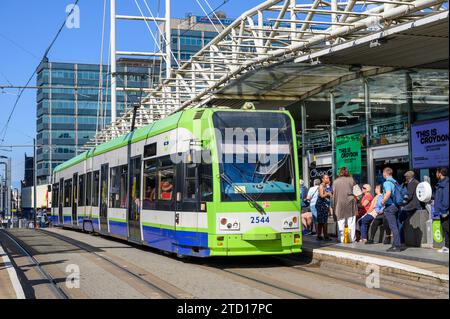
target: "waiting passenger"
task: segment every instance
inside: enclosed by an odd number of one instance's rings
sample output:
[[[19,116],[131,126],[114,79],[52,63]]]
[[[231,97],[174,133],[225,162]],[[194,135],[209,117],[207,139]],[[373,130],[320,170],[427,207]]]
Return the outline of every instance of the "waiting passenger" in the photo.
[[[366,214],[362,216],[359,222],[361,230],[361,243],[367,244],[368,242],[367,237],[369,228],[372,222],[381,215],[381,220],[384,220],[382,215],[384,207],[381,203],[382,198],[383,198],[382,194],[381,185],[377,185],[375,188],[375,196],[372,200]],[[373,225],[372,231],[373,235],[375,235],[376,229],[379,225],[378,222],[377,225]]]
[[[303,235],[310,235],[312,232],[313,221],[313,217],[311,212],[306,212],[301,214],[302,223],[303,227]]]
[[[368,213],[370,207],[373,199],[373,197],[371,193],[371,186],[368,184],[364,184],[362,188],[363,197],[358,205],[358,208],[357,221],[361,218]]]
[[[409,171],[404,174],[406,187],[407,187],[407,197],[405,198],[404,205],[401,206],[398,216],[399,229],[401,241],[402,245],[405,243],[404,228],[404,224],[407,219],[413,215],[418,210],[422,208],[419,200],[416,194],[416,190],[419,182],[415,177],[415,173],[413,171]]]
[[[319,187],[319,194],[316,205],[317,211],[317,224],[318,222],[317,231],[317,240],[324,240],[329,241],[331,240],[328,235],[327,229],[328,223],[328,217],[330,213],[331,201],[333,197],[333,193],[332,191],[330,179],[328,175],[324,175],[322,178],[322,182]],[[323,233],[323,237],[321,236]]]
[[[441,223],[444,235],[445,242],[445,246],[441,248],[438,252],[443,253],[449,253],[449,181],[448,172],[447,168],[439,168],[436,173],[436,178],[437,176],[439,182],[436,186],[436,190],[434,200],[434,208],[436,213],[440,215]]]
[[[313,183],[314,183],[314,186],[309,189],[306,200],[309,201],[310,205],[310,209],[312,216],[314,225],[316,230],[317,230],[317,210],[316,205],[319,193],[319,186],[321,183],[320,179],[315,179]]]
[[[341,243],[344,243],[344,235],[345,225],[349,226],[348,227],[350,238],[350,242],[354,242],[356,238],[356,224],[357,202],[353,193],[353,189],[356,184],[355,180],[351,177],[347,167],[342,167],[339,171],[339,176],[333,183],[333,194],[334,198],[333,203],[334,203],[333,210],[336,216],[338,225],[339,237]]]

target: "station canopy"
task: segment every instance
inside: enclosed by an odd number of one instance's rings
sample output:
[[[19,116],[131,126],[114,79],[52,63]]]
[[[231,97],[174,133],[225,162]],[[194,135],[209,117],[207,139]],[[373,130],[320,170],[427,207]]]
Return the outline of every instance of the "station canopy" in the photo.
[[[260,67],[250,71],[240,78],[216,92],[211,103],[218,106],[239,107],[246,101],[251,100],[259,101],[258,108],[284,107],[307,98],[334,87],[362,76],[371,76],[403,69],[448,69],[448,60],[449,54],[448,37],[449,27],[447,14],[447,18],[434,21],[428,21],[418,26],[407,26],[395,28],[386,36],[380,38],[376,34],[361,38],[354,43],[339,45],[332,49],[327,48],[312,58],[300,60],[290,60],[264,67]]]

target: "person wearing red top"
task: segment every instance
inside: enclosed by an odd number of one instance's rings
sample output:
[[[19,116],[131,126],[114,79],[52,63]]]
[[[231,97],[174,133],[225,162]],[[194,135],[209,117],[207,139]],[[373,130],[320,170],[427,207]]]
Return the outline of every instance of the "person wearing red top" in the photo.
[[[358,209],[357,220],[364,216],[369,210],[373,197],[371,193],[371,186],[368,184],[364,184],[362,188],[362,191],[363,195],[361,201],[358,205]]]

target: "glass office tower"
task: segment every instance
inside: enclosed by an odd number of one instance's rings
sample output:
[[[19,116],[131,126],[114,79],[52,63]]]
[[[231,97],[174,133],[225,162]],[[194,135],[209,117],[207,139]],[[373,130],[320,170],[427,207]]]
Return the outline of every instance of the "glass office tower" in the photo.
[[[109,124],[111,119],[110,104],[110,74],[108,74],[108,66],[103,66],[102,71],[103,84],[100,90],[100,65],[88,64],[45,62],[39,66],[37,76],[37,86],[45,86],[37,90],[37,177],[38,185],[49,183],[52,170],[59,164],[79,154],[82,150],[82,146],[100,130]],[[118,63],[117,83],[119,88],[150,88],[159,82],[160,60],[154,60],[120,59]],[[125,91],[119,89],[117,93],[117,116],[121,115],[125,110],[131,108],[139,99],[140,91]]]

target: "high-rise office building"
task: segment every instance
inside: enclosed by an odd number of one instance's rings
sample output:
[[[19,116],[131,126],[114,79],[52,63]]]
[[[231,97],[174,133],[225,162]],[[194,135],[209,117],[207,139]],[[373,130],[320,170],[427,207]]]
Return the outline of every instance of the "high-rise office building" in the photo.
[[[183,19],[181,18],[171,18],[171,47],[173,56],[172,57],[172,67],[177,68],[176,58],[180,66],[187,61],[198,51],[218,35],[218,32],[222,31],[225,27],[231,24],[234,20],[226,18],[225,13],[218,13],[218,19],[216,17],[196,16],[189,16]],[[160,44],[161,48],[165,49],[163,34],[160,34]],[[160,29],[164,31],[164,23],[162,23]]]
[[[44,62],[39,66],[37,76],[37,85],[44,87],[38,89],[37,96],[37,181],[38,185],[49,183],[52,170],[58,165],[80,153],[84,144],[111,121],[110,98],[110,76],[108,66],[102,66],[103,82],[100,89],[100,65],[70,63]],[[120,59],[117,64],[117,117],[138,102],[139,91],[124,90],[119,88],[150,88],[159,82],[160,61],[145,59]]]

